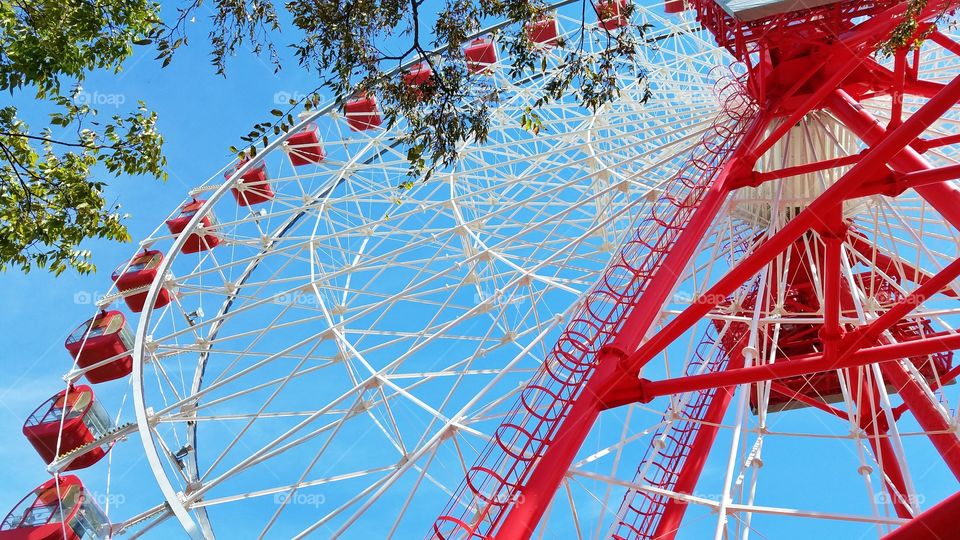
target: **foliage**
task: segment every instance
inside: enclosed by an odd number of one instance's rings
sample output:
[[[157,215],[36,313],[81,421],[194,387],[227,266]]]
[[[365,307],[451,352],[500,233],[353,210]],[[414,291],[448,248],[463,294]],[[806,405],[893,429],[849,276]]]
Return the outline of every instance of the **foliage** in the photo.
[[[892,55],[898,50],[910,48],[919,48],[928,36],[936,29],[938,25],[948,18],[951,12],[956,9],[957,2],[948,2],[944,8],[934,17],[932,22],[921,27],[920,19],[928,5],[928,0],[908,0],[903,20],[896,26],[891,36],[881,45],[881,53],[885,55]]]
[[[467,141],[485,141],[490,125],[490,103],[498,98],[497,90],[466,69],[462,47],[483,28],[497,23],[496,36],[510,64],[504,67],[512,78],[548,77],[519,122],[521,127],[535,133],[544,127],[536,109],[555,100],[574,100],[596,111],[619,94],[615,62],[628,61],[646,45],[647,25],[609,31],[588,29],[585,23],[569,39],[558,44],[563,60],[549,72],[542,52],[529,41],[524,24],[549,15],[542,0],[289,0],[282,4],[267,0],[185,0],[164,5],[146,0],[36,0],[29,2],[0,2],[0,89],[16,94],[31,93],[54,109],[48,125],[32,131],[14,106],[0,110],[0,269],[44,267],[59,273],[70,267],[85,273],[94,269],[80,244],[89,238],[128,239],[120,207],[104,200],[105,179],[119,174],[164,177],[163,139],[156,130],[156,116],[142,103],[126,114],[98,121],[96,109],[75,99],[86,76],[94,70],[118,71],[138,46],[152,46],[162,67],[171,64],[177,50],[189,43],[188,23],[209,16],[207,37],[214,72],[226,76],[229,59],[243,50],[267,56],[277,70],[281,69],[281,50],[288,49],[299,66],[318,74],[318,86],[284,110],[276,109],[241,138],[245,146],[231,149],[243,157],[253,157],[269,137],[292,129],[297,111],[317,108],[322,89],[340,97],[365,92],[376,96],[389,125],[403,120],[411,175],[397,187],[405,189],[456,159],[458,148]],[[888,53],[918,44],[928,31],[916,22],[929,0],[908,0],[907,15],[884,47]],[[426,84],[413,89],[394,75],[398,67],[414,61],[426,62],[434,74]],[[586,54],[583,47],[588,30],[605,32],[606,46],[598,53]],[[581,0],[582,20],[588,19],[593,0]],[[281,31],[293,30],[291,43],[277,44]],[[625,16],[633,9],[628,1]]]
[[[513,78],[540,76],[546,71],[546,59],[528,38],[523,23],[547,16],[545,5],[535,0],[443,0],[438,11],[429,14],[436,19],[429,23],[424,15],[424,0],[344,0],[340,1],[290,2],[285,5],[301,38],[292,46],[299,64],[318,73],[321,83],[301,101],[292,101],[288,111],[274,111],[278,120],[258,124],[242,139],[250,145],[242,151],[246,157],[254,155],[263,136],[289,130],[294,122],[291,114],[299,105],[310,111],[319,101],[317,94],[324,87],[339,97],[367,93],[375,95],[389,125],[402,119],[406,122],[403,142],[408,149],[411,180],[405,181],[398,187],[411,187],[413,178],[427,178],[436,167],[448,165],[457,157],[457,148],[467,140],[485,141],[489,128],[489,100],[496,100],[496,89],[485,87],[481,77],[467,71],[462,51],[468,40],[491,23],[503,23],[496,32],[511,62],[506,67]],[[594,110],[619,95],[613,62],[630,60],[642,45],[646,26],[605,32],[606,48],[590,57],[584,53],[585,24],[572,41],[558,44],[566,52],[559,68],[552,71],[534,107],[522,119],[523,128],[538,130],[540,125],[535,108],[569,95]],[[427,85],[412,89],[393,74],[400,65],[418,61],[427,64],[434,74]],[[385,51],[384,43],[401,43]],[[592,5],[585,0],[581,5],[584,12]],[[633,7],[628,7],[623,14],[628,17]]]
[[[0,107],[0,271],[12,267],[27,271],[36,266],[59,274],[70,267],[80,272],[91,272],[90,253],[80,247],[89,238],[129,240],[119,206],[104,200],[105,176],[144,174],[162,178],[165,162],[161,151],[163,139],[155,129],[156,117],[142,103],[126,116],[116,115],[105,121],[96,119],[97,110],[82,102],[80,82],[93,70],[119,71],[122,63],[159,23],[159,5],[141,0],[113,0],[109,2],[74,0],[37,0],[30,2],[0,2],[0,89],[15,95],[32,94],[39,100],[45,100],[52,110],[49,125],[35,132],[19,117],[16,106]]]
[[[312,109],[319,104],[318,92],[325,87],[340,97],[363,91],[376,95],[389,124],[406,119],[411,178],[398,187],[409,188],[417,177],[427,177],[435,166],[450,164],[464,140],[485,140],[489,127],[489,99],[496,99],[494,88],[484,89],[465,68],[462,48],[470,36],[492,22],[505,22],[500,35],[512,60],[511,75],[524,78],[545,71],[544,59],[528,40],[522,23],[546,15],[540,0],[442,0],[426,5],[424,0],[342,0],[290,1],[282,5],[266,0],[192,0],[164,5],[166,18],[161,16],[161,4],[144,0],[37,0],[30,2],[0,2],[0,89],[17,94],[32,93],[55,109],[49,125],[32,131],[14,106],[0,112],[0,268],[92,271],[89,253],[80,247],[87,238],[128,239],[119,206],[104,200],[105,177],[121,174],[163,177],[162,137],[155,130],[156,116],[141,103],[131,114],[97,122],[95,108],[75,101],[85,77],[94,70],[118,71],[138,46],[152,46],[162,67],[171,64],[177,50],[189,43],[188,23],[209,12],[209,44],[214,72],[226,76],[228,59],[245,48],[268,57],[278,71],[282,65],[275,40],[281,33],[281,19],[290,21],[298,37],[290,46],[299,65],[318,74],[320,84],[303,99],[291,103],[288,111],[274,110],[270,121],[260,122],[242,139],[248,146],[236,152],[251,158],[268,137],[291,129],[297,108]],[[586,58],[582,50],[585,28],[581,26],[579,38],[569,45],[562,68],[554,72],[536,106],[571,94],[593,110],[618,95],[613,59],[633,56],[641,43],[632,31],[607,32],[608,48],[595,57]],[[389,75],[400,65],[415,58],[427,63],[435,73],[428,86],[413,90]],[[535,132],[541,126],[534,107],[523,117],[522,126]],[[384,43],[402,43],[396,50],[383,51]],[[430,49],[447,46],[440,54],[429,54]]]

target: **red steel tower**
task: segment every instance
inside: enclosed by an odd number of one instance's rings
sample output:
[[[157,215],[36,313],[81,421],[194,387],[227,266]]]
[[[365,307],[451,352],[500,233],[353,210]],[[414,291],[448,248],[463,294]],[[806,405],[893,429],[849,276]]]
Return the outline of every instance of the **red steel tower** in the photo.
[[[960,507],[956,495],[923,514],[916,503],[894,432],[901,415],[911,414],[951,474],[960,480],[960,444],[951,415],[938,400],[936,391],[953,382],[952,350],[960,346],[960,334],[929,309],[930,301],[957,299],[952,284],[960,275],[954,237],[960,229],[960,190],[950,181],[960,177],[960,167],[938,158],[960,138],[943,130],[960,98],[960,70],[943,81],[929,76],[917,42],[924,39],[944,57],[960,55],[960,45],[936,27],[953,2],[930,0],[914,14],[906,1],[751,1],[691,0],[686,6],[737,62],[738,72],[717,87],[723,111],[685,166],[663,190],[657,204],[588,295],[533,379],[525,388],[430,533],[436,538],[527,539],[536,531],[589,433],[605,410],[671,395],[671,416],[639,463],[607,536],[617,538],[672,539],[681,528],[687,505],[683,495],[693,493],[735,394],[741,391],[747,408],[760,415],[804,407],[852,421],[882,469],[882,487],[901,527],[888,535],[890,539],[955,538],[949,515]],[[928,246],[928,237],[894,246],[878,241],[874,232],[881,226],[852,219],[856,208],[900,199],[908,194],[944,224],[944,246]],[[670,310],[678,284],[700,265],[722,211],[750,217],[722,248],[731,262],[680,309]],[[672,376],[649,381],[647,365],[695,329],[702,335],[690,361]],[[721,521],[732,511],[725,495],[717,503]],[[948,252],[945,257],[920,256],[927,249]],[[908,239],[913,227],[907,219],[900,228]],[[890,40],[895,33],[907,38],[898,44]]]

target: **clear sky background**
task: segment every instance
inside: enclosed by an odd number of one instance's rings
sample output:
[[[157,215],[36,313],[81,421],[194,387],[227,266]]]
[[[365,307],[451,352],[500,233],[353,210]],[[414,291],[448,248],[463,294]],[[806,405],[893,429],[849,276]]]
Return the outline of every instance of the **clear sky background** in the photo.
[[[108,199],[116,199],[131,216],[127,223],[134,240],[147,236],[183,199],[187,191],[207,179],[232,158],[228,148],[255,123],[269,118],[269,110],[286,103],[287,97],[305,94],[317,86],[316,77],[297,67],[293,59],[284,57],[284,70],[276,74],[269,62],[244,51],[230,62],[226,78],[215,75],[209,63],[205,23],[200,17],[191,29],[191,45],[181,50],[168,68],[161,69],[151,48],[141,48],[118,75],[94,74],[83,87],[103,115],[123,114],[141,100],[159,113],[159,126],[166,139],[169,179],[164,183],[153,179],[124,177],[109,180]],[[23,421],[38,404],[64,387],[61,375],[71,367],[71,359],[62,344],[68,333],[93,313],[92,299],[108,291],[112,269],[128,258],[136,246],[106,242],[90,242],[98,272],[82,277],[68,271],[56,278],[40,270],[26,275],[11,270],[0,277],[2,345],[0,356],[5,375],[0,378],[0,434],[6,434],[0,446],[0,475],[4,480],[0,493],[0,513],[4,514],[28,491],[48,478],[41,461],[20,432]],[[33,102],[28,92],[13,97],[0,95],[0,106],[13,103],[38,132],[47,110]],[[815,477],[805,474],[796,476],[795,489],[821,489],[829,474]],[[147,468],[142,466],[130,469],[143,476],[144,496],[160,502]],[[811,538],[808,521],[797,521],[797,529],[776,538]],[[135,460],[141,442],[135,436],[125,442],[124,460]],[[830,507],[829,498],[840,504],[850,493],[827,488],[823,507]],[[822,538],[835,538],[836,529],[816,529]],[[712,531],[713,516],[705,515],[702,519]],[[930,493],[931,500],[941,498],[950,487],[945,485],[944,493]],[[280,45],[293,38],[289,33],[281,38]],[[720,470],[707,473],[723,475]]]

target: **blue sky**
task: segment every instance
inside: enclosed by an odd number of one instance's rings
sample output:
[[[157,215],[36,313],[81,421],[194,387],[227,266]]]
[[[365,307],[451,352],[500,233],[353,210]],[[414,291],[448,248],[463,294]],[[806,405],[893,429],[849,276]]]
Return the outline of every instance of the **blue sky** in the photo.
[[[120,177],[109,181],[108,200],[116,199],[131,216],[127,222],[133,240],[145,237],[182,201],[188,189],[203,182],[232,159],[228,147],[238,143],[237,136],[247,132],[254,123],[266,119],[278,98],[285,105],[286,96],[304,94],[317,86],[314,78],[288,61],[290,67],[275,75],[273,67],[245,50],[230,61],[227,79],[214,74],[210,66],[202,20],[190,29],[194,45],[181,49],[170,66],[162,70],[150,49],[141,47],[119,75],[94,73],[82,87],[99,108],[101,115],[124,114],[142,100],[159,113],[159,128],[164,135],[169,177],[165,183],[149,178]],[[57,278],[38,270],[25,275],[12,270],[0,276],[0,294],[4,308],[0,317],[5,345],[0,360],[7,372],[0,382],[0,432],[8,435],[0,446],[0,459],[5,486],[0,490],[0,510],[4,515],[25,493],[46,479],[42,462],[20,433],[22,422],[34,408],[63,387],[62,375],[71,367],[71,360],[62,343],[71,330],[91,315],[93,308],[90,299],[109,290],[111,271],[132,253],[133,245],[97,241],[88,243],[99,271],[82,277],[68,271]],[[0,95],[0,107],[13,103],[36,131],[42,126],[47,108],[36,104],[29,93]],[[140,445],[134,437],[123,444]]]
[[[145,237],[182,201],[187,190],[203,182],[232,158],[227,148],[254,123],[266,118],[270,109],[286,102],[286,96],[302,95],[317,86],[314,77],[296,67],[293,60],[286,58],[286,69],[275,75],[273,66],[251,54],[242,54],[229,63],[227,78],[216,76],[210,68],[202,22],[192,29],[192,45],[180,51],[170,67],[161,69],[149,49],[140,50],[125,66],[121,75],[95,74],[84,84],[84,90],[105,114],[122,113],[141,99],[160,115],[159,126],[166,139],[169,179],[165,184],[152,179],[122,177],[110,181],[109,198],[118,200],[131,216],[127,223],[133,239]],[[111,270],[129,256],[133,246],[106,242],[90,242],[98,273],[80,277],[68,271],[57,278],[39,271],[24,275],[12,270],[0,277],[0,294],[4,307],[0,320],[5,340],[1,362],[7,374],[0,382],[0,431],[9,435],[0,447],[0,461],[5,484],[0,493],[0,514],[15,504],[26,492],[47,478],[39,458],[19,432],[24,418],[40,403],[63,387],[61,376],[72,363],[62,344],[67,334],[92,313],[91,299],[109,290]],[[0,96],[0,105],[15,104],[27,120],[39,127],[46,111],[23,93],[13,99],[8,95]],[[817,530],[806,528],[810,521],[798,521],[798,529],[777,538],[807,538],[816,532],[829,539],[842,531],[863,529],[820,523]],[[814,477],[801,467],[779,478],[793,481],[798,490],[822,489],[821,480],[831,474]],[[852,494],[838,490],[826,490],[822,507],[841,506]],[[132,446],[119,459],[132,460],[140,443],[135,437],[121,444]],[[797,448],[771,448],[770,453],[784,455],[800,452]],[[703,512],[699,519],[708,524],[703,530],[712,528],[712,517]],[[160,499],[147,487],[143,497],[155,501]],[[723,476],[722,470],[708,468],[706,476]],[[837,463],[819,464],[821,471],[832,471]],[[835,422],[836,432],[844,430],[844,423],[825,418],[824,422]],[[145,466],[128,470],[147,476]],[[123,475],[126,469],[115,466],[113,474]],[[153,478],[143,478],[144,485],[153,485]],[[692,516],[695,531],[698,517]],[[939,492],[930,499],[943,497]]]

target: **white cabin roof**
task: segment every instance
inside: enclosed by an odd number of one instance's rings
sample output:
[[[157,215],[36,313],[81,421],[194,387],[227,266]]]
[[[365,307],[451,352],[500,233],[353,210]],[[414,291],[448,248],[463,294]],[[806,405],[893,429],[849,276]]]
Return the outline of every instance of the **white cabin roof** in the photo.
[[[742,21],[748,21],[789,12],[837,3],[841,0],[714,0],[724,9],[733,16]]]

